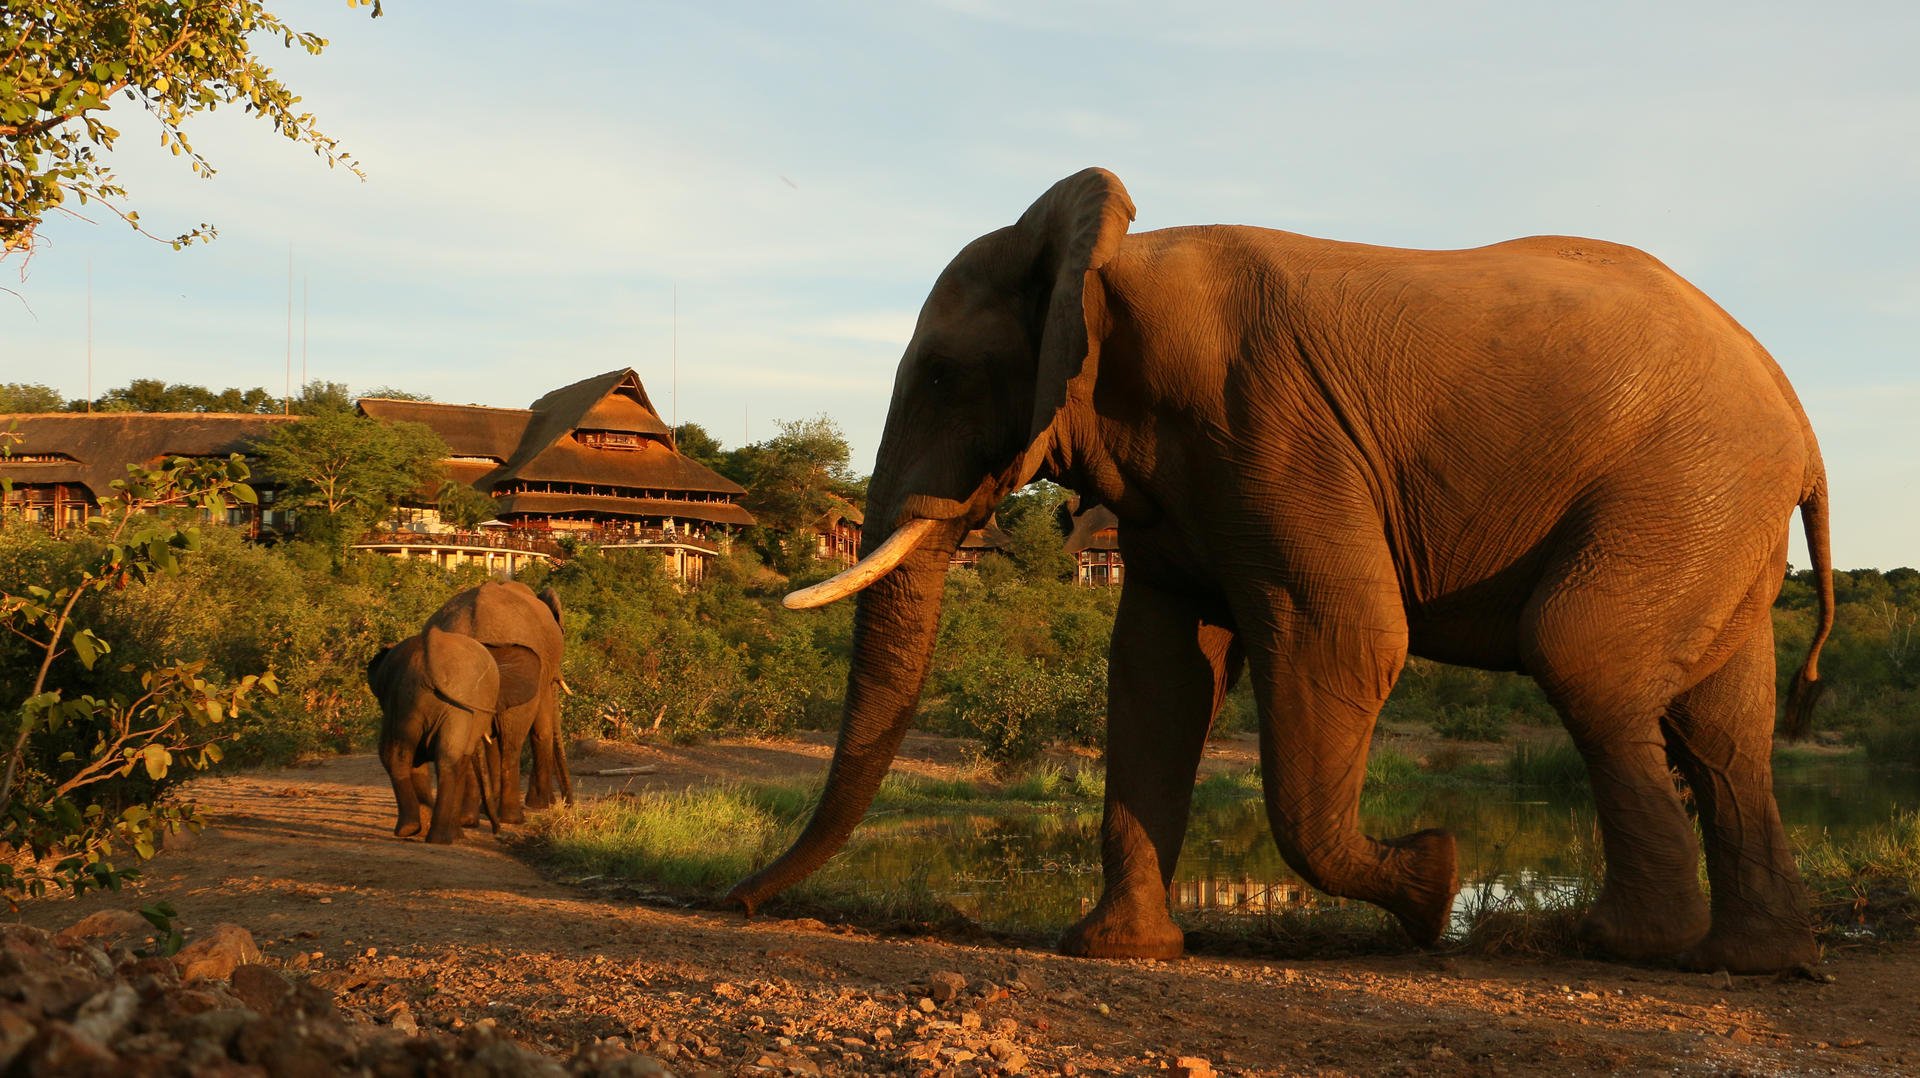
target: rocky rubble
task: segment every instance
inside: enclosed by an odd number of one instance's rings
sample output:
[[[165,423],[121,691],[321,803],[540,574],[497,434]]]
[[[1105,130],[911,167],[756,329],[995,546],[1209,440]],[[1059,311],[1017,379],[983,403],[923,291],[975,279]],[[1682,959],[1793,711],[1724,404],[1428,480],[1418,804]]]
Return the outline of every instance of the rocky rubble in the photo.
[[[0,1073],[82,1075],[328,1075],[348,1071],[383,1076],[586,1075],[635,1078],[672,1074],[659,1060],[604,1043],[587,1046],[564,1061],[523,1048],[483,1025],[450,1032],[417,1032],[398,1020],[384,1026],[350,1021],[336,1008],[333,993],[300,976],[289,976],[267,964],[245,928],[217,924],[170,958],[134,949],[152,931],[142,917],[125,911],[102,911],[56,934],[21,925],[0,925]]]

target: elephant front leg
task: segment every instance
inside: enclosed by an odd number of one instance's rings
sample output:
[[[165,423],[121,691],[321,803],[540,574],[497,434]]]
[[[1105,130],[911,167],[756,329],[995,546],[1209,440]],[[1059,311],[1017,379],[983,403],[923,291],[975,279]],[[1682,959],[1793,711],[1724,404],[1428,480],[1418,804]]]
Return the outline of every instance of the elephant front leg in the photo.
[[[1245,636],[1260,714],[1263,785],[1272,833],[1285,861],[1311,885],[1328,894],[1371,902],[1393,913],[1414,941],[1430,946],[1446,931],[1457,886],[1456,842],[1447,832],[1431,829],[1384,841],[1364,835],[1359,825],[1359,806],[1371,736],[1379,712],[1405,660],[1406,629],[1396,592],[1383,588],[1326,597],[1324,604],[1300,605],[1278,597],[1263,612],[1269,619]]]
[[[1169,914],[1168,893],[1186,828],[1197,768],[1212,715],[1223,698],[1230,676],[1232,635],[1225,629],[1201,624],[1198,614],[1178,598],[1130,581],[1122,595],[1110,655],[1106,789],[1102,841],[1104,892],[1096,908],[1067,932],[1059,944],[1064,953],[1094,957],[1176,958],[1183,953],[1183,934]]]

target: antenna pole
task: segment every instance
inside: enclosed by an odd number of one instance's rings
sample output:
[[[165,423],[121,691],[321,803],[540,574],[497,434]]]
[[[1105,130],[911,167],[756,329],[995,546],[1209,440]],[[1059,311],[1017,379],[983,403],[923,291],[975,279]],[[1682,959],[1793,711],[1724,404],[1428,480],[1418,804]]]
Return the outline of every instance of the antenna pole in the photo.
[[[677,435],[678,422],[677,379],[678,370],[677,361],[677,282],[673,284],[672,301],[672,395],[673,427]]]
[[[91,256],[87,262],[86,331],[86,352],[87,358],[86,411],[90,414],[93,410],[93,335],[92,302],[93,294],[92,283],[93,277]]]
[[[293,244],[289,242],[287,288],[287,321],[285,375],[285,395],[283,399],[283,414],[290,414],[292,373],[293,269]]]
[[[308,279],[303,273],[302,280],[301,356],[302,360],[301,367],[303,395],[309,383],[308,358],[309,315],[310,311]]]

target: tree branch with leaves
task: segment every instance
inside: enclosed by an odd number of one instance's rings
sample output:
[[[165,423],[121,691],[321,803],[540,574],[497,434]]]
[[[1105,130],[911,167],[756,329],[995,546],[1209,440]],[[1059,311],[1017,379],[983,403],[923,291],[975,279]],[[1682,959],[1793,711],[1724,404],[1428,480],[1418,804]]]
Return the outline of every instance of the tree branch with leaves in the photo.
[[[179,248],[215,236],[214,226],[205,223],[169,239],[145,231],[135,210],[122,208],[128,194],[106,160],[122,133],[106,121],[115,98],[141,106],[159,124],[161,143],[203,178],[214,175],[214,166],[193,147],[183,127],[191,117],[232,104],[261,117],[285,138],[310,147],[325,162],[364,177],[354,159],[299,106],[300,100],[259,58],[254,43],[277,37],[285,47],[318,56],[329,42],[315,34],[296,31],[258,0],[44,0],[0,5],[0,163],[0,258],[34,251],[39,227],[52,212],[76,213],[67,203],[100,204],[142,234]],[[349,6],[368,6],[379,16],[379,0],[348,0]]]
[[[207,677],[204,662],[171,663],[138,672],[138,693],[69,696],[55,682],[59,659],[70,656],[88,671],[109,657],[112,647],[77,619],[84,596],[139,584],[154,575],[178,573],[181,556],[199,545],[197,515],[223,516],[232,501],[255,502],[246,464],[237,454],[226,460],[171,459],[153,469],[129,465],[127,478],[116,482],[104,516],[83,533],[89,552],[72,578],[0,593],[0,625],[31,643],[39,657],[34,678],[10,716],[10,740],[0,772],[0,846],[11,853],[0,865],[0,897],[10,903],[59,885],[76,891],[115,886],[137,872],[114,867],[112,856],[122,847],[151,858],[162,835],[198,825],[193,806],[164,800],[161,795],[177,764],[200,770],[220,760],[223,720],[239,717],[254,693],[278,691],[273,674],[248,675],[228,685]],[[0,477],[0,493],[11,492],[11,482]]]

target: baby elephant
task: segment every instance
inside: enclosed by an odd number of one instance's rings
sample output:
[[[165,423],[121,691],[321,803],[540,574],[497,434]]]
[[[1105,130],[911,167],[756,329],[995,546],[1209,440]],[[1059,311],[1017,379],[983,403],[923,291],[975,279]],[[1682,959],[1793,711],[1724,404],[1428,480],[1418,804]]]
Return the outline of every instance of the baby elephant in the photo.
[[[484,804],[496,834],[499,825],[482,770],[482,747],[491,734],[500,688],[499,669],[484,646],[469,637],[428,627],[423,633],[381,650],[367,665],[368,684],[381,703],[383,715],[379,754],[392,782],[398,806],[397,837],[410,837],[422,831],[421,809],[430,801],[433,807],[426,842],[448,844],[457,840],[464,822],[477,822],[477,805]],[[438,794],[433,792],[427,769],[429,762],[437,766]]]

